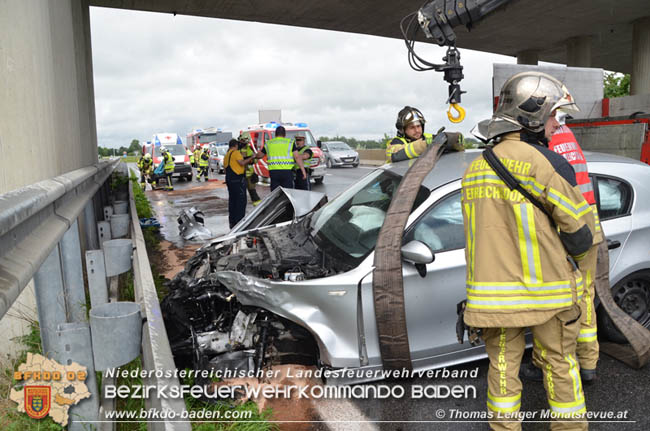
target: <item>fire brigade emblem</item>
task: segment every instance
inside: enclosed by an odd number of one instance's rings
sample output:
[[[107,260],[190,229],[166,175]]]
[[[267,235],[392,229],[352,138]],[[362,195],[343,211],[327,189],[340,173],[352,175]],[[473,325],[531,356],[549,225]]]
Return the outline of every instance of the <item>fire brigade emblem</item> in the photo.
[[[31,418],[38,419],[44,418],[49,412],[51,404],[51,386],[24,386],[24,403],[25,411]]]

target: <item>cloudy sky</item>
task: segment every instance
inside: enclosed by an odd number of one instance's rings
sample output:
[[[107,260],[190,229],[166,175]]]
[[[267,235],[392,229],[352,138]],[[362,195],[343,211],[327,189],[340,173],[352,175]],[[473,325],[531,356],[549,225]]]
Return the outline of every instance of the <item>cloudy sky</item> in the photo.
[[[90,11],[98,140],[99,146],[110,147],[128,146],[132,139],[147,140],[156,132],[177,132],[183,137],[193,128],[214,126],[235,133],[258,121],[258,109],[281,109],[283,121],[308,123],[315,137],[340,135],[362,139],[379,139],[385,133],[394,134],[396,113],[406,104],[419,107],[427,118],[427,131],[437,130],[441,126],[467,133],[478,121],[491,116],[492,63],[516,63],[516,58],[461,49],[461,62],[464,67],[463,104],[467,111],[467,118],[458,125],[450,123],[446,116],[447,85],[439,72],[417,72],[410,69],[403,40],[276,25],[92,7]],[[433,45],[417,44],[416,52],[430,61],[441,62],[445,49]]]

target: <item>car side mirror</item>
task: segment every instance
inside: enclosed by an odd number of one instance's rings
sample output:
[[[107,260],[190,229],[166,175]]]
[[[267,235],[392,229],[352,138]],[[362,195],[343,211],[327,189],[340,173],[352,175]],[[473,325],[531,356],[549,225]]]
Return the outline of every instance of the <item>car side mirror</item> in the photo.
[[[408,262],[412,263],[416,265],[425,265],[433,262],[435,258],[434,254],[428,246],[422,242],[417,240],[413,240],[402,246],[401,251],[402,259]]]
[[[322,146],[322,144],[320,140],[317,140],[316,143],[318,148],[321,148]]]

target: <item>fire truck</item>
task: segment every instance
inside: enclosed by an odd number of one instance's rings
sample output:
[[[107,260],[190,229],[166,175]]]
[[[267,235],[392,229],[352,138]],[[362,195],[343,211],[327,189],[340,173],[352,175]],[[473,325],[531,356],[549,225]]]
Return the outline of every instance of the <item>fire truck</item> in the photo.
[[[312,150],[315,161],[311,167],[312,171],[311,178],[318,184],[322,184],[325,176],[325,157],[318,145],[306,123],[280,123],[272,121],[272,122],[257,124],[249,126],[244,130],[250,133],[251,137],[251,143],[256,151],[261,151],[267,141],[275,137],[275,131],[278,126],[283,126],[286,130],[286,137],[293,140],[298,132],[302,132],[305,136],[306,140],[306,145]],[[254,166],[254,170],[259,177],[263,178],[269,178],[269,174],[266,157],[257,161]]]
[[[226,143],[232,138],[232,132],[223,132],[221,128],[209,127],[211,128],[199,129],[193,129],[187,136],[186,142],[188,149],[193,149],[198,145],[202,147],[211,143],[215,143],[219,144]]]

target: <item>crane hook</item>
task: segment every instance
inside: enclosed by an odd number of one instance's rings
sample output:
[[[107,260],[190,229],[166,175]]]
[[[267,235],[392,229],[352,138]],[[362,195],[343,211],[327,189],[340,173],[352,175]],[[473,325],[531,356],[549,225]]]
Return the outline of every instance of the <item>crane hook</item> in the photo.
[[[464,120],[466,113],[464,109],[457,103],[450,103],[447,113],[448,118],[451,122],[456,123],[462,122]],[[452,108],[459,114],[455,117],[452,113]]]

